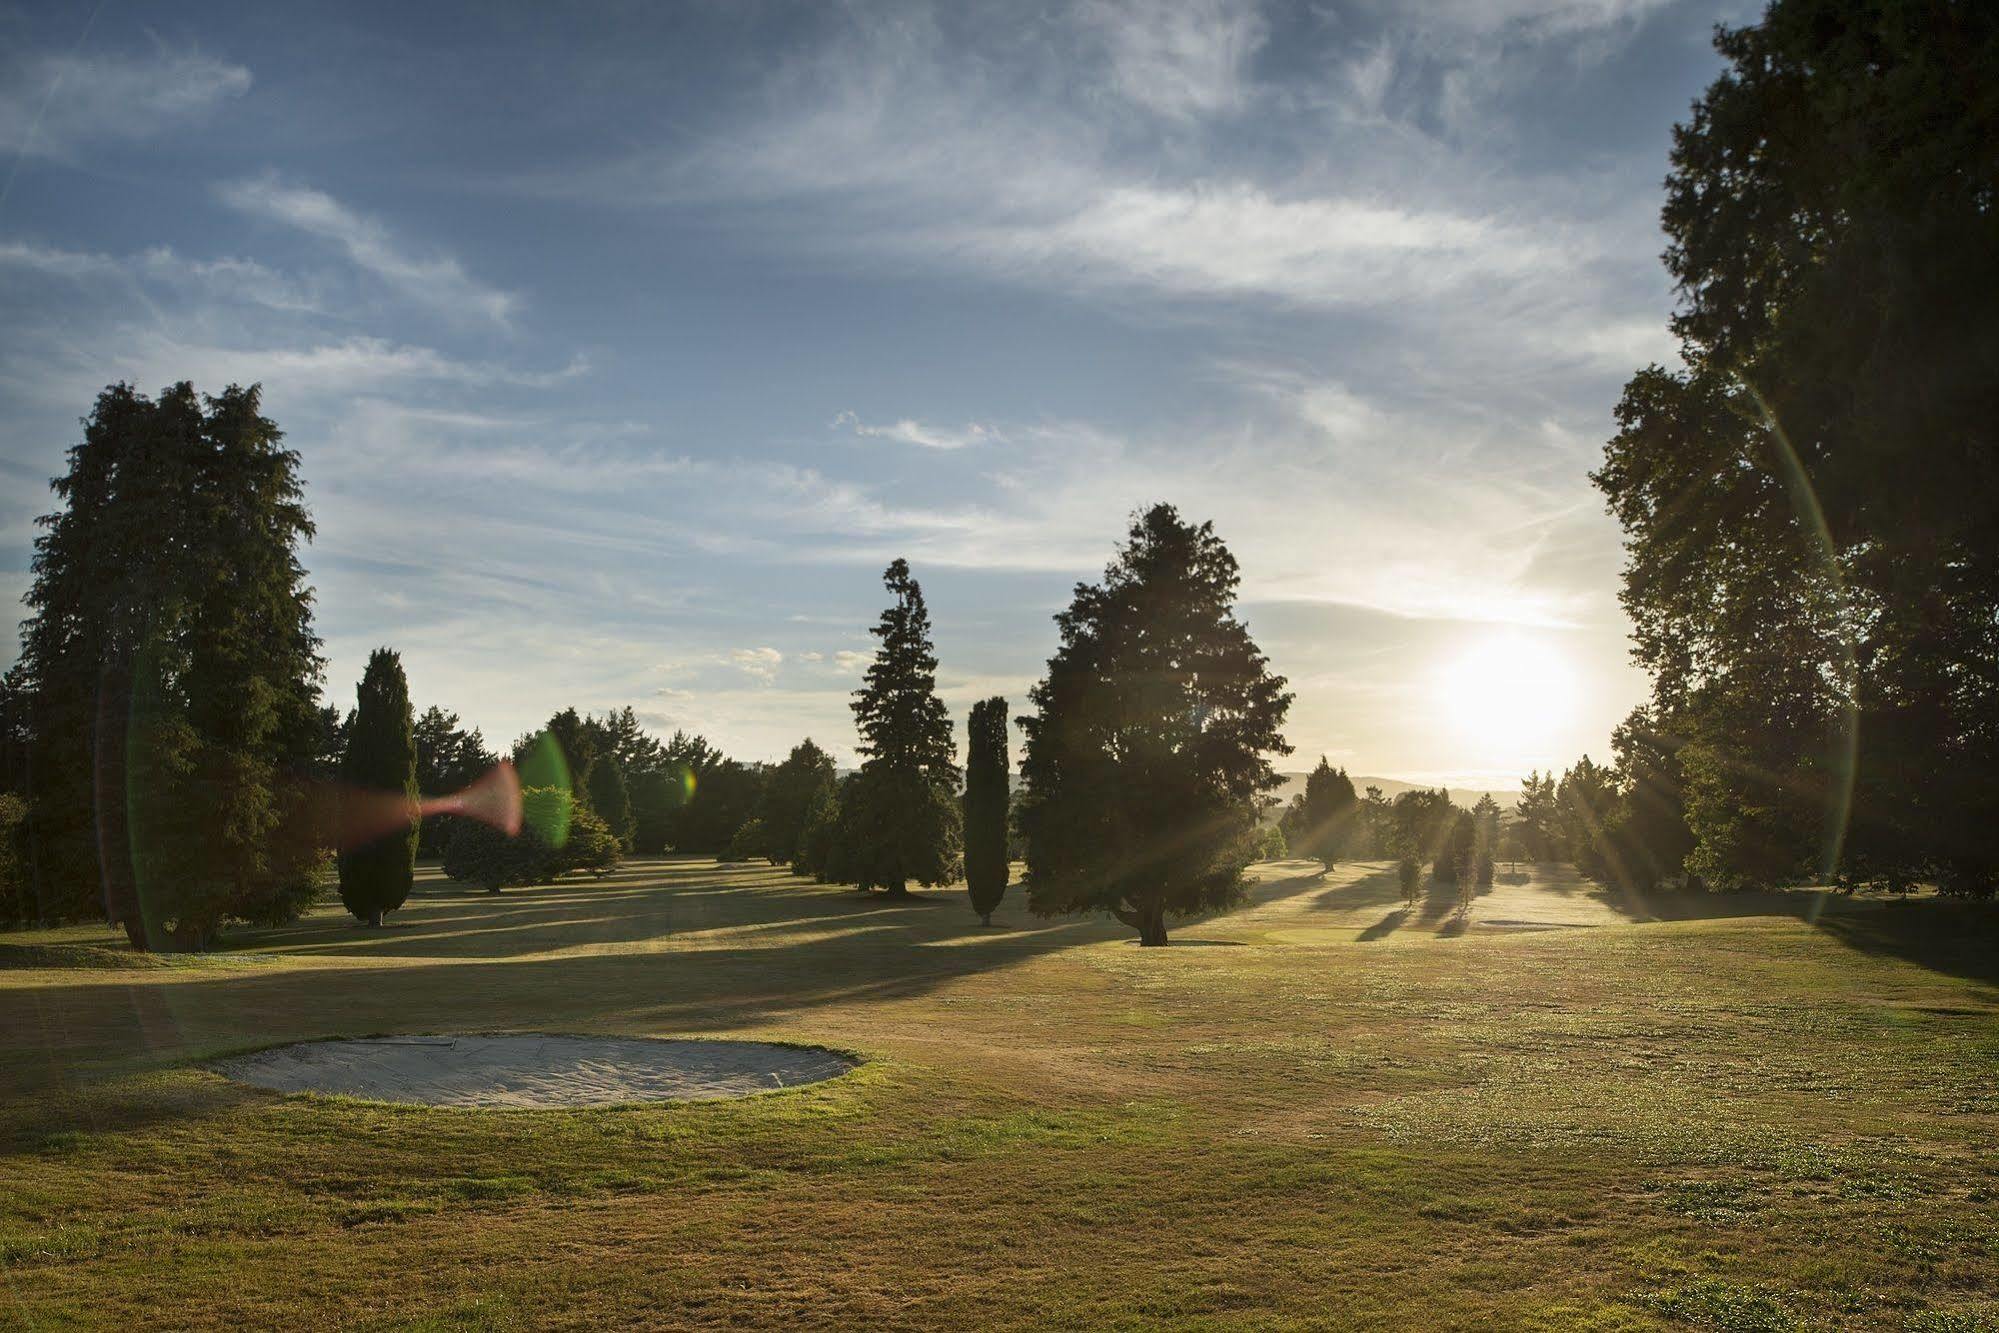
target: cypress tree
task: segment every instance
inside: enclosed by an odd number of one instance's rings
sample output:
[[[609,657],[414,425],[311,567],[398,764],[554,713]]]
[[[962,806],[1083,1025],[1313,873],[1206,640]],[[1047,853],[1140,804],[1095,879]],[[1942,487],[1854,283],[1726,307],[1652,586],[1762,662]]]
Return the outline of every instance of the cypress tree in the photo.
[[[964,837],[965,875],[972,905],[987,926],[1008,885],[1007,823],[1009,808],[1009,767],[1006,736],[1007,706],[1005,699],[997,696],[973,704],[968,723],[968,755],[964,800]]]
[[[593,759],[586,781],[588,804],[605,823],[621,849],[628,851],[632,848],[636,822],[621,765],[606,752]]]
[[[368,925],[380,927],[384,913],[400,908],[410,892],[419,833],[416,817],[418,795],[413,719],[406,678],[397,653],[382,647],[372,654],[357,691],[357,705],[340,774],[347,789],[363,792],[403,791],[412,814],[408,825],[361,846],[342,850],[339,855],[340,897],[351,914]]]
[[[950,717],[935,691],[936,659],[930,637],[930,621],[918,582],[911,577],[906,560],[896,559],[884,573],[884,584],[894,599],[872,631],[881,643],[852,704],[861,738],[857,748],[865,758],[852,791],[842,798],[842,818],[855,881],[862,889],[883,888],[892,896],[906,896],[910,880],[926,885],[947,884],[957,877],[960,865],[961,816],[956,798],[958,782]]]

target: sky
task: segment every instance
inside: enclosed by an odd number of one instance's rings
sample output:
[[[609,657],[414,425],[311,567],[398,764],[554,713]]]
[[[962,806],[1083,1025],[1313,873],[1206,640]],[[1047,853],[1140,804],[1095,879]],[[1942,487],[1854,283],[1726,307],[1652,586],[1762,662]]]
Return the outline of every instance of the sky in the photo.
[[[775,760],[806,734],[851,762],[850,696],[872,646],[884,565],[906,556],[927,594],[950,709],[1003,693],[1018,714],[1056,641],[1052,615],[1109,560],[1134,510],[1163,499],[1215,527],[1242,564],[1241,618],[1297,695],[1286,730],[1297,770],[1325,755],[1354,772],[1494,788],[1594,753],[1644,692],[1617,601],[1620,537],[1589,483],[1622,383],[1641,365],[1675,360],[1657,217],[1672,125],[1719,70],[1711,29],[1754,19],[1751,5],[1608,0],[956,4],[103,4],[0,10],[0,597],[25,593],[37,517],[101,387],[255,383],[301,461],[318,536],[306,552],[333,700],[347,706],[371,648],[399,649],[419,708],[439,703],[504,744],[562,708],[632,707],[657,730],[697,730],[739,758]]]

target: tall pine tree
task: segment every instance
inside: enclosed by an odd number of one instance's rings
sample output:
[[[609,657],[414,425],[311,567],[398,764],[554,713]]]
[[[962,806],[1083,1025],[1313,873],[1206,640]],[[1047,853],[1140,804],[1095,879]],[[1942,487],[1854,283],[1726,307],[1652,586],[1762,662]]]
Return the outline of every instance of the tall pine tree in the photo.
[[[401,791],[408,801],[410,821],[361,846],[341,849],[338,860],[340,897],[350,913],[369,926],[380,927],[385,913],[402,907],[410,891],[418,842],[416,753],[413,718],[406,677],[398,654],[386,648],[375,649],[357,689],[357,704],[341,769],[342,786],[365,800],[366,794]]]
[[[972,905],[986,926],[1007,889],[1009,873],[1007,826],[1010,802],[1006,699],[997,696],[974,703],[967,726],[968,748],[964,801],[964,846],[965,876]]]
[[[959,874],[961,826],[951,720],[936,692],[936,667],[929,619],[919,583],[911,577],[907,562],[897,558],[884,573],[884,584],[893,599],[871,632],[879,639],[877,654],[852,702],[864,758],[854,789],[842,800],[842,830],[855,883],[864,889],[880,888],[895,896],[906,896],[911,880],[929,887],[949,883]]]
[[[322,666],[297,546],[312,536],[294,452],[282,448],[278,427],[260,414],[258,389],[233,388],[206,400],[183,382],[152,400],[121,384],[102,393],[55,489],[63,508],[45,518],[36,547],[19,682],[24,697],[30,789],[26,841],[38,916],[54,920],[100,913],[123,925],[134,947],[203,947],[226,919],[277,921],[295,915],[316,894],[325,858],[300,778],[313,767],[325,733],[317,702]]]
[[[1242,870],[1253,857],[1260,796],[1277,782],[1267,755],[1290,752],[1279,731],[1292,698],[1233,612],[1240,577],[1236,561],[1208,523],[1192,525],[1164,503],[1137,517],[1101,585],[1078,584],[1071,607],[1056,617],[1062,644],[1031,696],[1039,713],[1021,720],[1027,736],[1022,821],[1027,842],[1029,905],[1039,915],[1104,909],[1137,930],[1144,946],[1165,945],[1167,917],[1231,905],[1242,895]]]

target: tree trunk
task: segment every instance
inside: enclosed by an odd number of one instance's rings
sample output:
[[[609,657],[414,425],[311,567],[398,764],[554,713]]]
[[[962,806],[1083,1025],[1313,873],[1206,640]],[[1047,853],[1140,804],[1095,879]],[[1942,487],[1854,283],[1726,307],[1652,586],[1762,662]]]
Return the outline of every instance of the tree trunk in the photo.
[[[369,918],[367,923],[369,927],[378,929],[383,926],[383,920],[384,912],[378,908],[371,911]]]
[[[908,899],[913,896],[908,889],[906,881],[899,881],[886,889],[885,896],[891,899]]]
[[[981,913],[981,926],[990,927],[992,923],[991,914],[990,912]]]
[[[1147,903],[1141,905],[1137,913],[1141,947],[1162,947],[1168,944],[1164,907],[1159,903]]]

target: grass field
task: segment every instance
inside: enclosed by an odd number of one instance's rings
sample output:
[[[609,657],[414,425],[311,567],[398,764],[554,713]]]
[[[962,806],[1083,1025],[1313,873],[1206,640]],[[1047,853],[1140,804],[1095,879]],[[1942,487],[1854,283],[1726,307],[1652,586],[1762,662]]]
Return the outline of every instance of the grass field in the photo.
[[[466,1327],[812,1325],[986,1327],[1999,1328],[1999,944],[1989,910],[1814,898],[1624,901],[1554,872],[1510,877],[1460,922],[1441,898],[1403,914],[1388,865],[1265,864],[1248,907],[1177,929],[1172,949],[1138,950],[1115,922],[1028,919],[1014,891],[986,931],[956,893],[895,905],[756,868],[674,859],[632,862],[612,877],[486,897],[427,874],[389,929],[364,933],[333,909],[201,959],[133,959],[97,930],[0,937],[0,1326]],[[507,1029],[764,1037],[830,1044],[868,1057],[855,1075],[807,1089],[709,1105],[559,1112],[416,1109],[264,1093],[233,1085],[194,1063],[217,1053],[308,1036]]]

